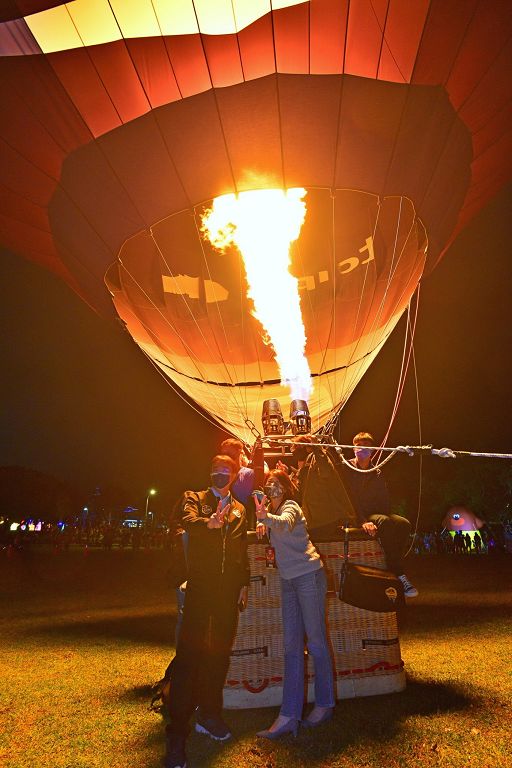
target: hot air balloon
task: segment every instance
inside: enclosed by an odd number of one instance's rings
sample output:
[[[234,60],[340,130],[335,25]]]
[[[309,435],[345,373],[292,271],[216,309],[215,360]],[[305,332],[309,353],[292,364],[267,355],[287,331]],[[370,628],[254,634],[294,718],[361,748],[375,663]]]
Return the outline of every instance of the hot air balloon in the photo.
[[[220,250],[204,234],[204,219],[219,198],[266,190],[304,189],[305,214],[297,236],[290,240],[288,273],[294,278],[295,297],[273,295],[270,312],[283,330],[293,325],[291,306],[299,306],[303,330],[302,346],[310,377],[309,405],[314,429],[320,429],[343,405],[401,317],[424,273],[433,268],[457,233],[511,177],[512,18],[507,3],[490,1],[398,0],[186,0],[107,0],[10,0],[0,13],[0,66],[4,115],[1,126],[1,238],[4,245],[57,273],[97,311],[118,314],[137,343],[164,375],[229,431],[248,441],[261,432],[262,401],[290,397],[274,344],[257,313],[248,268],[234,243]],[[283,270],[270,258],[263,271],[261,294],[270,293]],[[256,229],[269,230],[265,217]]]

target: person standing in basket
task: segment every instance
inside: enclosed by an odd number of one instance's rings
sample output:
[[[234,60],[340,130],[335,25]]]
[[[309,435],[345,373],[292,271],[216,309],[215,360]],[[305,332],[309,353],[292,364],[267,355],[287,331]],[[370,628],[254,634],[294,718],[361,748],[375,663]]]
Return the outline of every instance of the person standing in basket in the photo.
[[[187,556],[188,578],[182,625],[175,657],[170,668],[170,687],[168,703],[169,724],[166,729],[166,745],[165,768],[184,768],[186,764],[185,741],[190,729],[189,721],[198,704],[195,730],[222,742],[231,736],[230,730],[222,718],[223,688],[228,668],[231,649],[236,634],[238,610],[246,607],[248,594],[249,572],[247,552],[247,527],[244,507],[231,496],[230,487],[236,477],[239,468],[229,456],[219,455],[213,458],[211,469],[211,487],[201,492],[188,491],[183,496],[181,522],[189,537]]]
[[[294,499],[295,489],[288,475],[283,470],[273,470],[268,476],[265,487],[265,495],[261,501],[255,500],[257,520],[267,531],[280,573],[281,583],[285,666],[282,703],[279,716],[268,729],[257,733],[259,737],[274,739],[288,733],[296,734],[302,715],[304,700],[304,635],[306,635],[308,651],[314,660],[315,706],[302,723],[304,727],[315,727],[331,718],[335,703],[333,667],[327,636],[325,613],[325,602],[327,587],[325,572],[319,555],[309,538],[304,515],[299,505]]]

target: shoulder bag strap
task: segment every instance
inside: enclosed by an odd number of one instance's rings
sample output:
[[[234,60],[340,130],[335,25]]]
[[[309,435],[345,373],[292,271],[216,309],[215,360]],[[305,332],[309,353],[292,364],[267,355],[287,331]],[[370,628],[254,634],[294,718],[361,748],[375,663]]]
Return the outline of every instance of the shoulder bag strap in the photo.
[[[343,553],[344,560],[344,564],[348,564],[349,554],[349,529],[347,524],[346,523],[344,530],[344,549],[343,547],[344,555]]]

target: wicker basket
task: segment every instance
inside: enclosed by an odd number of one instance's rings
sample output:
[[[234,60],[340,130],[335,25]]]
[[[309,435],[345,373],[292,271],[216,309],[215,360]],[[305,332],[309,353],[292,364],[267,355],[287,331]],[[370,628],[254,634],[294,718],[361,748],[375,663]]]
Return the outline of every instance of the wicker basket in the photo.
[[[402,691],[406,685],[400,653],[396,614],[365,611],[342,603],[337,596],[342,560],[343,543],[338,541],[315,544],[322,557],[328,578],[327,619],[335,669],[338,699]],[[281,704],[284,665],[279,572],[276,568],[267,568],[264,544],[250,544],[249,549],[251,583],[248,608],[241,615],[224,691],[224,707],[229,708],[247,708],[273,706]],[[350,559],[354,562],[385,568],[384,556],[378,541],[366,539],[351,540]],[[306,671],[307,701],[314,700],[314,667],[306,652]]]

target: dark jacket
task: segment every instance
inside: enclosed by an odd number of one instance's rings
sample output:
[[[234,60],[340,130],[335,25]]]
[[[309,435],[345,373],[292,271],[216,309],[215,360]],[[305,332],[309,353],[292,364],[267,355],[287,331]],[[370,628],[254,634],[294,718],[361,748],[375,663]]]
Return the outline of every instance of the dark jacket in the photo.
[[[250,574],[247,553],[247,526],[245,508],[232,497],[228,523],[221,528],[207,528],[207,522],[218,506],[218,497],[209,489],[202,492],[186,491],[181,498],[182,524],[189,537],[187,555],[189,581],[207,582],[218,577],[223,578],[242,586],[248,586]]]
[[[390,515],[390,501],[387,486],[380,470],[369,472],[358,472],[343,466],[343,475],[346,487],[356,513],[358,523],[367,522],[370,516],[376,514]],[[351,465],[356,466],[356,458],[350,460]]]
[[[338,457],[327,448],[315,448],[308,458],[304,466],[298,471],[296,476],[299,492],[299,498],[308,526],[308,530],[318,541],[322,535],[330,539],[344,522],[355,523],[355,514],[340,471]]]

